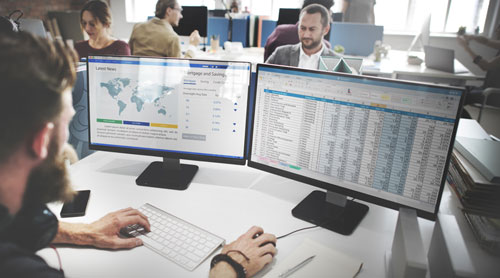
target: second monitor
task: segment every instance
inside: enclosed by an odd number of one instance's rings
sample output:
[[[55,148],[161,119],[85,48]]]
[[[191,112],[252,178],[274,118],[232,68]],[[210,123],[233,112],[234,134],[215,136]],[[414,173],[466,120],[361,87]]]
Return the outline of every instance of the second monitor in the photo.
[[[419,216],[434,220],[438,211],[461,108],[462,90],[458,88],[437,86],[394,80],[260,64],[257,70],[252,138],[248,166],[266,171],[319,187],[328,192],[314,191],[291,211],[294,216],[343,234],[351,234],[369,209],[367,205],[345,198],[348,196],[395,209],[405,207],[414,208]]]
[[[231,62],[121,56],[88,56],[88,67],[89,145],[92,149],[164,157],[164,162],[153,162],[135,181],[140,185],[177,189],[186,189],[199,167],[194,165],[180,164],[178,159],[187,159],[239,164],[245,164],[245,147],[248,101],[250,78],[250,63],[242,62]]]

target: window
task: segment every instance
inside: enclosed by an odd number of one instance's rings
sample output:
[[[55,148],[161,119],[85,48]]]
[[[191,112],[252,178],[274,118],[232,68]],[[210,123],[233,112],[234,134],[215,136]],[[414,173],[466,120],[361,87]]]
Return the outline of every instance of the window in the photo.
[[[405,31],[414,32],[419,30],[427,14],[431,12],[431,32],[436,32],[440,33],[444,32],[453,33],[457,32],[460,26],[465,26],[470,33],[474,31],[477,26],[483,32],[487,12],[490,0],[377,0],[375,7],[375,17],[377,25],[384,25],[386,31]],[[252,14],[259,15],[267,15],[276,21],[278,18],[279,8],[300,8],[304,0],[237,0],[240,4],[243,11],[246,6]],[[137,22],[146,21],[148,17],[154,15],[155,7],[157,0],[125,0],[126,6],[126,19],[130,22]],[[180,5],[205,5],[209,9],[214,9],[216,0],[179,0]],[[343,0],[336,0],[333,10],[337,12],[341,10]],[[232,0],[225,0],[224,2],[229,6]]]
[[[375,7],[375,19],[377,25],[384,25],[385,30],[394,31],[418,31],[424,20],[427,14],[431,13],[431,32],[442,32],[453,33],[457,32],[460,26],[465,26],[468,32],[473,32],[477,26],[483,32],[487,12],[490,0],[377,0]]]

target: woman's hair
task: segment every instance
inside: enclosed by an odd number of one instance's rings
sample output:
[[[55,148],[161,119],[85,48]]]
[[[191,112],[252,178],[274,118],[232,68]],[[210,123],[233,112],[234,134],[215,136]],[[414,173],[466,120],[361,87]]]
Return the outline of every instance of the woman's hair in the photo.
[[[80,15],[80,21],[82,18],[84,10],[85,11],[89,11],[93,16],[93,17],[98,19],[104,26],[109,27],[111,26],[112,22],[111,11],[108,5],[105,1],[99,0],[91,0],[86,3],[81,10]]]

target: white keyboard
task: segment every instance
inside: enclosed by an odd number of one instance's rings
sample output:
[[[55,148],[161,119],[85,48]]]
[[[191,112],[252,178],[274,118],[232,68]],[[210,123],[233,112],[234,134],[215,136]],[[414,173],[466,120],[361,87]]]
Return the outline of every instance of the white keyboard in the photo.
[[[123,235],[140,238],[143,242],[145,246],[186,269],[192,271],[220,246],[226,243],[224,239],[183,220],[153,206],[147,203],[137,209],[147,216],[151,227],[151,232],[146,233],[143,227],[136,224],[125,227],[120,231]]]

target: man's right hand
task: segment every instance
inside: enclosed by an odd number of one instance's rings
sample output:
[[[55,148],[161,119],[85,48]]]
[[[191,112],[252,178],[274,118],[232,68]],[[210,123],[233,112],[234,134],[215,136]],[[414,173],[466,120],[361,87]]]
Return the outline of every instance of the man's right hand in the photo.
[[[190,35],[189,40],[189,44],[194,46],[196,47],[200,44],[201,40],[201,38],[199,34],[198,30],[194,30]]]
[[[276,237],[272,234],[264,233],[262,228],[254,226],[248,230],[245,234],[241,235],[237,240],[229,244],[225,245],[221,252],[222,254],[226,254],[232,258],[235,261],[241,264],[247,270],[247,277],[253,276],[265,266],[273,260],[273,258],[277,252],[276,246]],[[228,275],[222,271],[218,273],[212,273],[211,270],[210,277],[219,277],[219,273],[221,277],[229,277],[232,275]],[[248,258],[246,258],[241,254],[239,252],[243,253]],[[216,271],[217,264],[212,271]],[[221,268],[225,266],[222,264]]]

